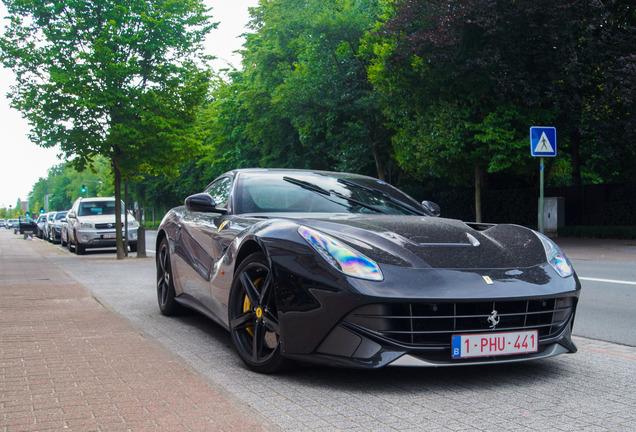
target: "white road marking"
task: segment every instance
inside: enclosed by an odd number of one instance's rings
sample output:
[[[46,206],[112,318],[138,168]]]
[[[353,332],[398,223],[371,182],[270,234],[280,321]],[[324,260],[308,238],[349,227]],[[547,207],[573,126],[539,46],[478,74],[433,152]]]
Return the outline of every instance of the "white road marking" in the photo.
[[[609,279],[592,278],[586,277],[579,277],[580,280],[592,281],[599,282],[612,283],[617,284],[636,285],[636,282],[630,281],[613,280]]]

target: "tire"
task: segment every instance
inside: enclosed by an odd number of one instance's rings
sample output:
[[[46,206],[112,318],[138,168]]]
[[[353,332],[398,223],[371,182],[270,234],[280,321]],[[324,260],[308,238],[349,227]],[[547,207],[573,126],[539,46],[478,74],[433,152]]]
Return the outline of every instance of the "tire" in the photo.
[[[78,255],[83,255],[85,252],[85,247],[79,243],[79,241],[77,237],[77,233],[75,233],[74,245],[75,253]]]
[[[235,350],[248,368],[256,372],[269,374],[279,372],[288,368],[292,363],[281,355],[280,334],[272,271],[263,253],[254,253],[246,258],[235,273],[229,300],[228,315],[232,342]]]
[[[162,315],[168,316],[172,316],[177,314],[181,311],[181,307],[175,299],[176,294],[174,287],[174,283],[169,251],[169,244],[167,238],[164,238],[160,244],[159,250],[156,256],[157,284],[157,296],[159,309]]]

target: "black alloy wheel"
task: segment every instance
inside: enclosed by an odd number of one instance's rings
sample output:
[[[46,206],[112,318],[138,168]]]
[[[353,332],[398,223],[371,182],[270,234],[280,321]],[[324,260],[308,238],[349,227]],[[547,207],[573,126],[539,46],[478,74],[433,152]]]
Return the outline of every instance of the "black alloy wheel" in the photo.
[[[157,295],[159,308],[161,313],[166,316],[176,315],[179,312],[181,307],[175,299],[175,291],[169,252],[169,244],[167,238],[163,238],[160,244],[159,251],[156,256],[157,286]]]
[[[261,373],[272,373],[279,372],[287,368],[290,362],[280,354],[280,335],[273,277],[272,273],[265,256],[261,253],[254,253],[245,259],[236,272],[232,285],[229,304],[229,320],[232,343],[235,349],[243,361],[251,370]]]

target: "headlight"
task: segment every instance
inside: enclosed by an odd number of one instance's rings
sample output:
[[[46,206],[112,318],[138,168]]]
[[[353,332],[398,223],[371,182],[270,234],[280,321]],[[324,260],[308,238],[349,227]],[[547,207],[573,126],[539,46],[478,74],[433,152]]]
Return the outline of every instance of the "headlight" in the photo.
[[[573,269],[571,264],[565,255],[557,245],[547,237],[537,232],[534,233],[541,239],[545,252],[547,261],[561,277],[570,277],[573,273]]]
[[[383,275],[378,265],[372,260],[351,249],[333,238],[307,227],[301,226],[297,229],[300,234],[328,263],[341,272],[350,276],[368,280],[383,281]]]
[[[80,222],[80,228],[83,229],[92,229],[94,228],[94,224],[93,223],[85,222]]]

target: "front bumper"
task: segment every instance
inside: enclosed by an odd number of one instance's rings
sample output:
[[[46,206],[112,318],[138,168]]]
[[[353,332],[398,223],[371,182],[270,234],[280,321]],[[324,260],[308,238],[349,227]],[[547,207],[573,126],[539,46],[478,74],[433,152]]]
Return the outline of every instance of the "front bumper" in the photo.
[[[82,246],[91,248],[108,247],[114,247],[116,244],[116,231],[111,229],[104,230],[86,229],[81,229],[77,231],[77,240]],[[128,243],[137,243],[137,228],[128,228]],[[125,231],[122,231],[122,239],[124,236]]]
[[[314,265],[309,272],[300,269],[298,258],[274,257],[274,268],[276,273],[282,352],[284,356],[301,361],[358,368],[376,368],[386,366],[443,366],[511,362],[549,357],[578,350],[570,338],[580,291],[578,277],[561,278],[546,264],[524,269],[498,270],[465,270],[419,269],[384,266],[385,281],[373,282],[350,278]],[[538,330],[538,353],[520,354],[467,359],[453,359],[451,355],[451,339],[453,335],[474,332],[489,332],[487,320],[494,308],[510,316],[495,331]],[[486,283],[483,276],[488,274],[493,284]]]

